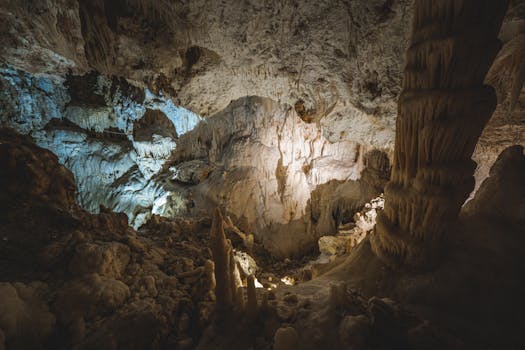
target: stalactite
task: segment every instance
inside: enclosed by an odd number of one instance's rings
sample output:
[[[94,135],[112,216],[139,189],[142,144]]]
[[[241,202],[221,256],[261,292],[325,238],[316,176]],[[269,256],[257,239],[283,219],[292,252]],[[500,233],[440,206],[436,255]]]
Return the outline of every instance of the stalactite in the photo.
[[[482,85],[487,72],[501,46],[497,36],[509,1],[497,0],[416,0],[411,44],[408,50],[402,93],[398,103],[398,115],[392,177],[385,190],[385,209],[378,217],[375,232],[371,237],[372,248],[377,255],[388,262],[396,264],[401,263],[414,268],[424,267],[435,262],[442,241],[449,224],[455,220],[462,204],[474,186],[473,173],[476,165],[471,159],[477,140],[496,106],[496,98],[493,88]]]
[[[114,44],[115,41],[114,34],[110,28],[107,17],[105,5],[105,1],[97,0],[93,1],[89,0],[79,0],[79,11],[81,22],[81,28],[84,39],[86,56],[91,66],[102,72],[109,72],[112,65],[112,61],[116,56]]]

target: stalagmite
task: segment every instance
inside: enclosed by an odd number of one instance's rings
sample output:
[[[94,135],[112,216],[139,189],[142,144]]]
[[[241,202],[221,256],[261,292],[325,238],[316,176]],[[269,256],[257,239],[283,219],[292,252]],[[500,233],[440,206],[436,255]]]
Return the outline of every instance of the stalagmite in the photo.
[[[215,268],[213,261],[209,260],[207,260],[204,267],[205,274],[208,282],[208,286],[207,286],[209,290],[214,290],[216,287],[216,281],[214,272]]]
[[[242,314],[245,310],[244,292],[244,288],[242,286],[238,286],[236,291],[237,295],[236,296],[236,311],[240,314]]]
[[[394,160],[391,180],[385,190],[385,208],[378,218],[375,232],[371,238],[372,248],[377,255],[390,263],[419,268],[435,262],[440,246],[449,224],[455,220],[461,207],[474,185],[473,173],[476,165],[470,158],[483,128],[496,107],[496,97],[492,88],[482,83],[500,47],[497,37],[508,3],[503,0],[416,0],[411,46],[408,51],[402,93],[399,99]]]
[[[246,311],[248,319],[251,320],[255,319],[258,309],[258,305],[255,286],[255,278],[253,275],[249,275],[247,281],[247,300]]]
[[[224,233],[222,213],[217,209],[214,216],[210,234],[210,246],[215,267],[215,276],[216,284],[215,291],[217,307],[224,310],[231,310],[236,306],[236,302],[238,298],[237,288],[238,286],[239,272],[237,271],[233,256],[233,250],[230,243],[226,238]]]

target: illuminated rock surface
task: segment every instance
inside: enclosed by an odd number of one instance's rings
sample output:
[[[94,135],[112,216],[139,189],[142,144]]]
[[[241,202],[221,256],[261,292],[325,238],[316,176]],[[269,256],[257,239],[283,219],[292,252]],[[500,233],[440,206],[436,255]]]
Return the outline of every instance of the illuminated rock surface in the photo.
[[[4,0],[0,5],[0,327],[0,350],[7,349],[510,349],[523,349],[524,212],[525,78],[525,7],[522,0],[236,1],[172,0]],[[496,35],[502,44],[498,53]]]

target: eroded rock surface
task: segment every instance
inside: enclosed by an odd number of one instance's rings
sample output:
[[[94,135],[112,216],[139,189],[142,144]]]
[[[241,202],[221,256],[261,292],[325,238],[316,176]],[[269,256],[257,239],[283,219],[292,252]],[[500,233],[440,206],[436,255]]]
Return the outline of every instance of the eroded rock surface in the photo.
[[[162,90],[176,97],[181,105],[203,116],[210,116],[226,108],[230,101],[249,95],[264,96],[297,108],[306,120],[318,122],[327,115],[325,135],[331,140],[349,140],[383,147],[392,143],[395,112],[395,100],[400,90],[401,73],[411,18],[410,1],[388,2],[377,0],[367,2],[289,1],[283,3],[182,1],[175,4],[164,1],[68,1],[56,0],[39,5],[38,12],[27,3],[7,2],[2,11],[6,28],[4,41],[10,43],[3,55],[4,60],[28,71],[50,73],[65,72],[69,67],[81,72],[94,68],[106,74],[123,76],[146,85],[154,91]],[[26,60],[28,54],[39,59]]]
[[[164,230],[147,230],[147,238],[129,227],[126,215],[114,213],[104,208],[96,215],[90,214],[75,204],[75,187],[72,173],[58,163],[57,157],[50,152],[34,145],[30,140],[0,128],[0,230],[2,238],[0,245],[0,324],[2,347],[8,349],[59,348],[111,348],[148,349],[175,346],[182,340],[190,341],[200,333],[199,322],[205,322],[211,309],[211,284],[203,268],[209,253],[205,248],[209,223],[174,222]]]
[[[225,110],[200,124],[193,130],[180,138],[177,146],[162,177],[174,183],[183,182],[194,186],[188,187],[194,204],[188,212],[193,215],[204,212],[209,214],[216,205],[223,207],[240,228],[255,235],[276,256],[287,256],[303,252],[313,246],[320,234],[317,230],[310,228],[311,216],[308,204],[315,189],[331,180],[338,180],[342,183],[359,178],[363,163],[360,159],[361,145],[347,141],[332,143],[325,139],[316,124],[308,124],[301,120],[294,110],[268,99],[249,97],[234,102]],[[359,209],[369,197],[356,181],[353,185],[357,195],[347,199],[349,205]],[[323,208],[330,216],[333,208]],[[332,233],[329,227],[323,234]],[[370,186],[370,194],[376,191]]]
[[[247,167],[247,154],[234,155],[226,167],[215,168],[214,156],[190,159],[173,165],[171,179],[178,184],[167,187],[155,177],[179,142],[177,138],[193,128],[200,118],[175,106],[183,106],[211,119],[230,113],[230,102],[256,105],[236,114],[238,119],[255,120],[255,128],[264,127],[256,115],[258,99],[245,100],[248,95],[273,99],[272,123],[280,123],[285,109],[289,116],[281,131],[267,136],[266,145],[271,147],[279,143],[277,135],[294,143],[305,136],[311,144],[357,144],[352,150],[361,164],[362,155],[376,147],[392,155],[396,109],[412,16],[412,3],[408,1],[335,2],[331,1],[286,1],[282,3],[181,1],[175,5],[165,1],[75,1],[51,0],[37,5],[30,1],[5,1],[0,10],[2,20],[2,84],[0,120],[6,125],[35,138],[38,144],[52,150],[75,175],[79,188],[78,201],[86,209],[97,213],[100,205],[126,213],[134,227],[138,227],[153,214],[172,216],[192,213],[199,200],[194,200],[193,185],[204,189],[206,181],[226,185],[227,193],[213,195],[214,201],[225,207],[246,231],[265,232],[268,247],[284,237],[278,232],[305,232],[303,216],[305,206],[316,186],[342,177],[339,171],[328,177],[334,165],[311,159],[305,150],[299,155],[296,147],[291,154],[307,161],[303,167],[307,180],[288,163],[286,151],[281,165],[264,170],[262,175],[254,169],[241,174],[238,169]],[[504,45],[486,82],[496,87],[499,105],[493,120],[483,133],[472,158],[479,163],[476,172],[476,189],[487,175],[489,168],[501,150],[512,144],[524,144],[523,119],[522,59],[523,11],[519,1],[512,1],[499,36]],[[260,135],[245,140],[246,145],[237,142],[239,128],[249,125],[243,121],[229,130],[217,128],[224,139],[228,135],[237,146],[235,150],[218,152],[225,158],[243,148],[252,153],[270,154],[264,148],[259,152]],[[327,211],[326,220],[305,229],[309,232],[299,246],[315,245],[316,236],[335,232]],[[234,175],[248,178],[260,177],[265,179],[233,185]],[[222,180],[213,178],[224,169],[237,169],[230,177]],[[246,186],[256,188],[234,197],[229,190],[242,191]],[[259,161],[274,163],[275,155]],[[300,124],[300,132],[290,131]],[[350,170],[353,180],[358,172]],[[291,251],[287,246],[280,254]]]
[[[159,213],[167,193],[161,186],[150,179],[158,173],[176,145],[176,136],[181,135],[192,129],[201,118],[186,110],[176,107],[170,98],[157,95],[128,83],[123,79],[105,77],[93,72],[80,76],[71,75],[66,77],[35,75],[8,67],[2,67],[0,82],[2,89],[0,101],[3,107],[0,111],[0,123],[32,137],[39,145],[48,149],[57,155],[61,163],[73,172],[79,188],[77,201],[88,211],[98,212],[101,205],[127,214],[133,226],[138,227],[152,214]]]

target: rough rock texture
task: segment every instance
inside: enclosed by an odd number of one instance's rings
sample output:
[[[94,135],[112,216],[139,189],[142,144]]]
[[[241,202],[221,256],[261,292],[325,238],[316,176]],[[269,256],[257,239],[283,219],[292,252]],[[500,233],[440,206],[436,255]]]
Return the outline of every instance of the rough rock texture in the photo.
[[[305,251],[314,245],[320,233],[310,228],[310,217],[308,205],[313,190],[332,179],[343,181],[358,178],[363,164],[360,156],[361,148],[357,143],[347,142],[330,143],[324,138],[316,125],[303,122],[293,110],[267,99],[249,97],[234,102],[225,110],[202,123],[179,139],[178,144],[162,176],[164,180],[174,183],[186,182],[187,190],[191,192],[192,207],[189,211],[193,216],[203,212],[209,215],[215,206],[221,206],[244,232],[253,232],[271,252],[279,256],[287,256]],[[369,199],[366,194],[362,194],[358,183],[353,185],[357,195],[346,199],[350,206],[360,207]],[[191,175],[185,175],[191,167]]]
[[[73,175],[59,164],[53,153],[33,145],[28,139],[4,130],[0,130],[0,168],[2,172],[0,187],[0,227],[3,237],[0,246],[0,324],[2,347],[9,349],[62,348],[92,349],[97,348],[158,349],[169,348],[186,349],[267,348],[271,348],[275,336],[277,344],[299,342],[296,336],[274,335],[276,330],[297,319],[295,315],[309,311],[310,302],[290,293],[282,300],[277,300],[275,295],[255,288],[255,277],[248,277],[246,290],[238,287],[234,297],[238,301],[230,318],[225,318],[223,311],[214,312],[213,301],[220,302],[222,297],[218,290],[220,283],[219,272],[228,270],[232,279],[233,254],[222,227],[232,229],[218,214],[212,233],[211,246],[223,247],[211,254],[207,247],[210,220],[193,221],[185,220],[170,221],[156,216],[138,233],[128,226],[125,215],[104,210],[98,215],[88,214],[74,203],[75,187],[59,190],[57,186],[73,181]],[[219,263],[218,251],[231,252],[223,256],[229,264]],[[215,266],[209,260],[213,255]]]
[[[206,261],[210,256],[205,247],[208,239],[209,223],[177,221],[161,230],[154,223],[144,228],[145,235],[136,232],[128,226],[126,215],[103,210],[97,215],[90,214],[76,205],[73,175],[57,161],[57,157],[50,152],[34,145],[30,140],[0,128],[0,230],[2,237],[0,244],[0,347],[8,349],[65,348],[143,349],[178,348],[180,342],[192,344],[206,322],[211,309],[211,273],[206,268]]]
[[[501,155],[489,177],[471,203],[473,210],[464,209],[464,227],[459,230],[457,240],[450,248],[450,256],[439,270],[425,274],[401,274],[377,263],[372,254],[359,264],[355,258],[370,246],[366,238],[343,265],[307,283],[268,291],[255,287],[255,280],[250,278],[246,288],[237,289],[237,297],[243,296],[247,313],[234,314],[229,318],[213,311],[215,281],[208,248],[210,221],[180,220],[172,221],[156,216],[138,233],[128,227],[126,216],[105,210],[97,215],[89,214],[74,204],[75,187],[59,189],[59,185],[73,181],[72,174],[59,164],[53,154],[12,133],[0,131],[0,231],[4,236],[0,244],[0,339],[5,349],[57,348],[202,349],[268,349],[288,340],[301,349],[360,347],[378,349],[467,349],[484,347],[523,348],[523,318],[517,317],[523,308],[523,234],[523,210],[512,211],[511,207],[521,205],[523,196],[524,155],[521,147],[510,148]],[[499,205],[510,213],[498,213]],[[346,287],[346,279],[357,289]],[[384,294],[404,302],[395,302]]]
[[[342,181],[332,180],[317,187],[312,193],[307,208],[308,216],[308,229],[316,237],[333,234],[337,232],[340,225],[349,223],[354,219],[354,215],[369,201],[383,192],[384,187],[386,183],[390,178],[390,163],[388,157],[385,153],[378,150],[374,150],[366,153],[363,157],[363,169],[361,173],[361,178],[357,180]]]
[[[98,212],[100,205],[126,213],[135,227],[139,226],[152,214],[161,212],[162,201],[168,194],[161,186],[151,181],[152,176],[157,173],[176,146],[176,135],[190,131],[201,118],[186,110],[176,107],[171,99],[134,86],[122,79],[105,77],[93,72],[80,76],[70,75],[65,78],[31,74],[8,66],[1,68],[0,125],[11,127],[21,133],[32,136],[37,143],[58,155],[60,162],[68,167],[74,174],[79,187],[78,202],[87,210]]]
[[[291,133],[293,137],[308,137],[311,143],[318,139],[343,145],[346,141],[359,144],[358,163],[366,163],[362,156],[376,146],[391,155],[394,142],[395,102],[401,89],[401,78],[413,10],[411,1],[294,1],[260,3],[252,1],[187,1],[117,0],[78,1],[52,0],[37,3],[26,0],[3,2],[0,8],[2,30],[0,122],[32,136],[40,145],[52,150],[75,175],[79,187],[78,200],[84,208],[97,213],[100,205],[126,213],[134,227],[138,227],[153,214],[172,216],[194,212],[193,188],[216,174],[214,161],[202,158],[176,164],[171,168],[174,185],[167,186],[154,178],[178,142],[177,138],[195,126],[199,118],[189,113],[180,113],[174,104],[181,105],[212,119],[225,113],[231,101],[255,95],[276,101],[275,121],[279,124],[283,109],[295,110],[294,123],[285,124],[284,129],[303,124],[317,125],[316,132]],[[283,173],[294,171],[284,165],[278,169],[272,167],[252,197],[232,198],[230,191],[213,203],[232,209],[231,215],[246,231],[261,232],[252,222],[261,219],[259,226],[266,226],[269,247],[282,238],[281,232],[308,231],[302,250],[314,245],[319,235],[336,233],[331,217],[338,205],[325,213],[319,225],[300,222],[306,204],[315,185],[342,178],[339,173],[326,179],[302,181],[300,174],[283,182]],[[475,175],[477,188],[502,149],[513,144],[524,144],[523,119],[522,59],[523,11],[522,1],[513,1],[500,34],[504,46],[486,81],[496,87],[499,105],[495,116],[484,132],[472,157],[479,163]],[[320,161],[305,165],[304,171],[324,177],[332,170]],[[228,169],[246,166],[239,154],[229,162]],[[279,201],[275,200],[275,184],[286,192]],[[260,213],[261,209],[267,198],[271,198],[268,213]],[[277,144],[276,133],[266,145]],[[94,68],[106,76],[86,72]],[[234,188],[231,176],[225,188]],[[245,118],[250,120],[252,111],[247,109]],[[318,215],[311,197],[314,218]],[[287,255],[290,249],[285,247],[280,255]],[[164,113],[176,130],[171,125],[160,113]],[[284,215],[274,214],[282,208]],[[514,112],[506,113],[511,104]],[[325,196],[326,201],[339,201]]]
[[[157,94],[161,90],[177,99],[177,103],[201,115],[210,116],[224,109],[231,101],[247,95],[264,96],[295,107],[304,119],[322,123],[325,136],[330,140],[348,140],[379,147],[393,147],[397,97],[401,89],[401,80],[412,15],[412,1],[305,1],[288,0],[278,3],[239,2],[232,0],[218,2],[194,1],[177,2],[145,0],[111,1],[79,1],[51,0],[34,5],[31,1],[4,1],[1,9],[4,49],[1,55],[1,60],[29,72],[64,75],[69,68],[78,74],[93,68],[110,75],[119,75],[146,85]],[[507,20],[509,30],[502,31],[502,39],[515,47],[523,30],[521,22],[524,18],[522,0],[513,1]],[[496,81],[517,81],[510,87],[502,85],[501,94],[520,95],[519,79],[505,79],[501,72],[509,72],[509,55],[503,54],[498,64]],[[499,143],[498,138],[488,138],[493,146]],[[519,63],[520,51],[511,60]]]
[[[5,108],[0,115],[2,123],[34,138],[38,144],[51,150],[59,156],[59,160],[74,173],[79,187],[78,201],[86,209],[97,213],[100,205],[127,214],[133,227],[139,227],[152,213],[170,217],[178,215],[210,215],[216,205],[223,207],[243,230],[254,233],[277,255],[284,256],[311,249],[320,235],[336,233],[331,215],[345,206],[356,209],[378,193],[389,176],[389,158],[379,151],[366,152],[368,148],[349,141],[330,143],[322,134],[322,129],[315,123],[305,123],[292,108],[259,97],[248,97],[235,102],[224,111],[209,119],[190,132],[198,123],[200,117],[174,106],[172,100],[135,87],[125,81],[92,73],[81,76],[68,76],[64,82],[5,68],[1,82],[6,89],[1,96]],[[349,188],[347,198],[341,193],[331,192],[324,198],[342,203],[328,209],[321,224],[309,223],[321,214],[319,204],[310,215],[311,192],[333,178]],[[344,180],[357,179],[365,165],[367,169],[363,174],[369,186],[361,190],[359,183],[345,185]],[[174,150],[173,159],[159,175],[160,168]]]
[[[468,215],[475,215],[484,217],[488,220],[493,219],[500,221],[504,220],[508,222],[513,222],[517,226],[525,223],[525,184],[523,180],[525,175],[525,158],[523,146],[516,145],[505,149],[498,157],[492,168],[490,169],[489,176],[484,182],[476,194],[476,200],[470,201],[463,209],[462,213]]]
[[[412,43],[408,51],[403,88],[399,103],[399,115],[397,120],[395,153],[391,180],[385,189],[385,209],[379,216],[375,234],[371,238],[372,247],[379,256],[394,263],[400,262],[413,267],[419,267],[432,263],[441,250],[440,245],[447,228],[456,218],[463,203],[474,187],[475,163],[470,159],[481,132],[497,105],[494,90],[482,83],[500,47],[497,37],[508,3],[499,1],[484,1],[481,7],[477,1],[445,1],[435,5],[423,0],[415,3]]]
[[[70,69],[78,73],[82,73],[88,69],[88,63],[85,56],[84,42],[79,19],[79,5],[77,1],[71,0],[51,0],[47,1],[15,0],[3,0],[0,7],[0,37],[3,44],[1,59],[3,63],[8,63],[32,73],[58,74],[66,74]]]
[[[298,108],[308,120],[318,122],[327,115],[325,134],[330,140],[349,140],[384,147],[392,143],[395,113],[395,100],[400,90],[400,81],[411,16],[410,1],[386,1],[351,2],[317,1],[299,2],[294,0],[262,4],[255,1],[184,1],[173,3],[166,1],[72,1],[54,0],[40,4],[37,11],[27,2],[8,1],[1,10],[6,28],[4,41],[10,44],[1,59],[31,72],[57,73],[72,68],[81,72],[90,67],[111,75],[118,75],[147,85],[154,91],[163,90],[176,98],[179,104],[203,116],[210,116],[224,109],[231,101],[247,95],[265,96]],[[23,60],[29,54],[39,60]]]
[[[196,349],[264,349],[288,346],[294,349],[339,349],[346,348],[369,349],[440,349],[444,348],[473,349],[486,347],[523,348],[521,333],[523,321],[520,315],[523,305],[522,294],[525,290],[521,277],[524,271],[523,256],[522,214],[510,215],[496,211],[489,217],[486,210],[490,197],[498,191],[499,185],[505,183],[494,206],[500,205],[502,199],[517,204],[523,196],[524,157],[522,147],[512,147],[501,154],[489,178],[469,205],[474,205],[474,210],[463,209],[460,227],[454,227],[457,232],[449,246],[449,255],[436,270],[416,274],[401,270],[393,270],[379,261],[371,252],[368,238],[359,244],[346,259],[309,281],[289,286],[269,287],[271,291],[251,288],[250,282],[239,294],[259,301],[256,317],[249,317],[247,313],[226,311],[213,314],[212,321],[203,333]],[[227,264],[219,264],[226,270]]]
[[[237,267],[235,263],[233,249],[229,240],[227,240],[224,232],[222,215],[218,208],[213,218],[210,234],[210,247],[212,254],[214,265],[214,271],[216,287],[215,286],[216,303],[219,309],[233,311],[233,307],[238,307],[240,302],[237,291],[240,286]]]
[[[12,283],[0,282],[0,327],[5,337],[2,341],[0,346],[8,343],[12,349],[28,348],[39,345],[49,337],[53,331],[56,321],[55,315],[50,312],[48,306],[43,299],[49,287],[44,283],[36,281],[26,285],[26,284],[19,282]]]
[[[521,0],[512,0],[498,37],[502,43],[502,47],[487,76],[485,83],[495,88],[498,100],[498,107],[483,131],[472,157],[477,164],[475,175],[476,182],[475,189],[469,198],[472,198],[484,179],[489,175],[489,171],[499,154],[507,147],[518,144],[525,146],[525,86],[523,85],[525,77],[525,41],[524,37],[525,29],[525,3]]]

